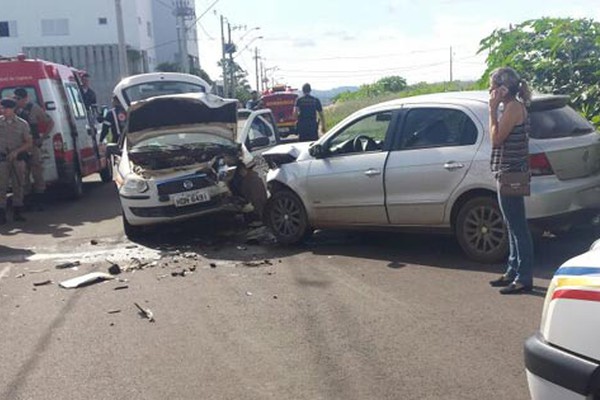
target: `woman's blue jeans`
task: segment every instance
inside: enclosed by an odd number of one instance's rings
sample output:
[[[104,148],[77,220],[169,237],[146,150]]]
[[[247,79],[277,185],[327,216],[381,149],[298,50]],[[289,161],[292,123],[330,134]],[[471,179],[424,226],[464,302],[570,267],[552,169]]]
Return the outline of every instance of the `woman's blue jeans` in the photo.
[[[532,268],[533,270],[533,244],[525,213],[524,197],[520,196],[502,196],[498,186],[498,202],[506,224],[509,241],[509,256],[505,275],[510,278],[527,286],[532,285],[533,281]]]

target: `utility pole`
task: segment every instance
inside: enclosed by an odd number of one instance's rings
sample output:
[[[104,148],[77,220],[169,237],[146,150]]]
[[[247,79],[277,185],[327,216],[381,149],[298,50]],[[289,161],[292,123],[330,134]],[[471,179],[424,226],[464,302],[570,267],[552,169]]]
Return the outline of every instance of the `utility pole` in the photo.
[[[450,46],[450,64],[449,62],[450,68],[450,82],[454,81],[453,80],[453,55],[452,46]]]
[[[221,62],[222,66],[223,84],[223,97],[227,97],[227,74],[225,49],[224,28],[224,19],[223,15],[220,16],[221,28],[221,39],[222,57]]]
[[[121,78],[127,77],[129,74],[126,48],[124,34],[123,16],[122,13],[121,0],[115,0],[116,22],[117,22],[118,40],[119,66],[119,73]]]
[[[233,62],[233,53],[235,50],[234,46],[231,40],[231,26],[228,20],[227,24],[228,28],[228,38],[229,54],[230,82],[230,86],[231,98],[235,97],[235,89],[236,85],[235,78],[235,70]]]
[[[195,13],[194,8],[190,6],[189,0],[175,0],[173,14],[177,19],[179,47],[180,51],[180,57],[181,71],[185,73],[190,73],[189,69],[188,42],[188,35],[187,20],[195,20]]]
[[[256,83],[256,90],[260,92],[259,81],[258,60],[259,58],[258,51],[258,47],[255,47],[255,58],[254,56],[255,61],[255,65]]]

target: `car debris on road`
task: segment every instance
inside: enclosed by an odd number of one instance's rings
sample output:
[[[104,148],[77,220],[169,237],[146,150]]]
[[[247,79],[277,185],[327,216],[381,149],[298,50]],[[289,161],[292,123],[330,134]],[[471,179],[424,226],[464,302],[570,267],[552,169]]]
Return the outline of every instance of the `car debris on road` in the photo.
[[[107,280],[111,280],[115,278],[107,273],[99,272],[93,272],[81,276],[64,281],[59,283],[59,287],[60,286],[67,289],[80,287]]]
[[[149,320],[149,322],[155,322],[154,316],[152,311],[150,309],[146,309],[142,307],[137,303],[134,302],[134,305],[139,309],[139,313],[142,318],[145,318]]]

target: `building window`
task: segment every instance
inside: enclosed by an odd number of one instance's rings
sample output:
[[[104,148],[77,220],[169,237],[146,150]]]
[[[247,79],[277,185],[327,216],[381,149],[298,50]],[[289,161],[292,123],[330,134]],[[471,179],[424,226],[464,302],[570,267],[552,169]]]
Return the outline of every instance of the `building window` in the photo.
[[[146,26],[147,30],[147,33],[148,37],[152,37],[152,27],[151,22],[147,22]]]
[[[107,18],[103,17],[100,17],[98,20],[99,25],[107,25]]]
[[[16,21],[0,21],[0,37],[16,37],[17,35],[17,26]]]
[[[69,22],[67,18],[63,19],[46,19],[41,21],[42,33],[43,36],[64,36],[69,35]]]

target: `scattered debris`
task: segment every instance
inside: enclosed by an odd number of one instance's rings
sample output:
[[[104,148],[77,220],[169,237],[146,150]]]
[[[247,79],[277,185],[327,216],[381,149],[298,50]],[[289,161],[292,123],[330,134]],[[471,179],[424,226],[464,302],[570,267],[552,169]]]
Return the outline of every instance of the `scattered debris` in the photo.
[[[198,257],[199,256],[195,253],[191,252],[187,252],[183,254],[182,257],[188,259],[197,259]]]
[[[130,245],[126,246],[126,249],[131,249],[138,248],[138,245]]]
[[[247,250],[247,247],[243,246],[237,246],[237,249],[243,251]]]
[[[159,280],[160,280],[164,278],[168,277],[168,274],[161,274],[163,275],[159,275],[156,277],[158,281]]]
[[[178,276],[185,277],[187,272],[184,268],[183,270],[179,271],[175,271],[171,272],[171,276],[176,277]]]
[[[78,261],[75,261],[71,262],[66,262],[55,266],[56,269],[65,269],[72,268],[78,266],[80,266],[80,262]]]
[[[113,309],[115,310],[110,310],[106,313],[110,314],[114,314],[121,313],[121,310],[119,309]]]
[[[29,270],[28,273],[33,274],[41,273],[49,271],[49,269],[45,268],[46,269],[33,270]]]
[[[52,281],[50,280],[46,280],[44,281],[38,282],[34,282],[33,285],[37,287],[38,286],[42,286],[47,285],[52,283]]]
[[[210,267],[213,268],[217,268],[217,264],[213,262],[214,263],[210,263]]]
[[[113,289],[114,290],[120,290],[127,289],[130,287],[127,285],[120,285],[122,286],[118,286]]]
[[[278,296],[277,295],[273,295],[273,299],[278,299]]]
[[[108,268],[108,272],[112,275],[117,275],[121,273],[122,272],[121,268],[118,264],[114,263],[112,263],[112,265]]]
[[[272,271],[268,271],[267,274],[268,275],[270,276],[275,274],[276,273]]]
[[[248,296],[252,296],[253,295],[252,292],[247,291],[246,294]]]
[[[197,267],[195,264],[194,266],[190,266],[189,269],[192,273],[193,272],[197,269]]]
[[[113,276],[106,273],[100,272],[93,272],[74,278],[64,281],[59,283],[60,286],[67,289],[90,285],[94,283],[100,282],[106,280],[111,280],[115,278]]]
[[[139,309],[139,313],[142,318],[146,318],[150,321],[148,322],[155,322],[155,320],[152,311],[149,309],[145,309],[138,304],[139,303],[134,303],[135,306]]]
[[[260,261],[245,261],[241,263],[243,265],[249,267],[271,266],[273,265],[271,261],[267,259]]]
[[[90,241],[91,246],[92,245],[98,245],[99,242],[97,240],[93,239]]]
[[[25,274],[23,273],[21,273],[15,276],[17,278],[21,278],[25,277]]]

